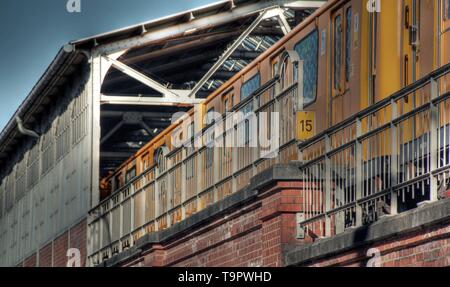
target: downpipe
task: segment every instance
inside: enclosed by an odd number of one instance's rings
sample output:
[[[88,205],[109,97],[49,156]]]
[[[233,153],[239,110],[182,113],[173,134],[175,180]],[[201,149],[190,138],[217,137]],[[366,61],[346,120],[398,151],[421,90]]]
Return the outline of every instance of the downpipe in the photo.
[[[40,138],[39,134],[34,131],[27,129],[23,126],[23,123],[19,116],[16,116],[15,118],[17,123],[19,132],[24,135],[32,137],[38,139]]]

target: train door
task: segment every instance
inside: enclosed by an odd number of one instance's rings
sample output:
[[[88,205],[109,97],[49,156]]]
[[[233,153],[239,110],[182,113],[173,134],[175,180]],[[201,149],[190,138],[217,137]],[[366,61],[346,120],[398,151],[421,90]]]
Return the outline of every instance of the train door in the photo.
[[[418,0],[403,0],[403,13],[402,38],[403,60],[403,78],[403,85],[405,86],[410,84],[417,80],[417,76],[419,73],[419,55],[418,51],[419,39],[419,32],[420,30],[419,25],[420,9],[418,4]]]
[[[350,1],[332,13],[331,30],[332,34],[331,49],[331,77],[332,81],[331,96],[331,117],[333,126],[351,116],[352,112],[357,112],[351,110],[351,97],[350,80],[352,72],[351,69],[351,60],[353,48],[352,35],[352,23],[353,13]],[[341,232],[347,227],[352,225],[352,219],[353,217],[351,213],[339,213],[334,218],[336,232]],[[336,192],[333,205],[335,207],[347,204],[349,199],[345,185],[340,185],[336,184],[335,188],[341,191]],[[346,161],[332,163],[332,168],[341,171],[348,171],[350,168],[349,164],[350,160]],[[335,140],[341,143],[348,142],[351,135],[344,132],[335,134]],[[346,157],[352,156],[349,152]],[[342,183],[343,179],[336,181]]]
[[[352,10],[351,3],[347,3],[332,14],[332,50],[331,48],[332,58],[331,65],[332,93],[331,97],[332,125],[336,124],[340,122],[350,115],[352,113],[348,109],[350,101],[350,84],[351,66],[352,36]]]
[[[412,83],[418,79],[419,69],[419,35],[420,27],[419,29],[420,6],[417,0],[402,0],[401,47],[402,51],[401,58],[401,72],[402,86],[406,86]],[[415,136],[415,121],[411,120],[402,123],[402,128],[399,135],[399,137],[404,145],[411,141]],[[398,108],[401,115],[412,110],[416,104],[416,94],[413,93],[400,100]]]

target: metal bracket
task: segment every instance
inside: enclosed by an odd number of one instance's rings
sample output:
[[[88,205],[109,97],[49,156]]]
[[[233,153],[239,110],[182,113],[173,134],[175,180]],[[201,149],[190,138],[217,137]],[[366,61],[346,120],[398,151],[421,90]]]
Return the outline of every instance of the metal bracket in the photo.
[[[296,238],[299,239],[305,239],[305,230],[300,224],[305,220],[305,216],[304,213],[297,213],[296,216]]]

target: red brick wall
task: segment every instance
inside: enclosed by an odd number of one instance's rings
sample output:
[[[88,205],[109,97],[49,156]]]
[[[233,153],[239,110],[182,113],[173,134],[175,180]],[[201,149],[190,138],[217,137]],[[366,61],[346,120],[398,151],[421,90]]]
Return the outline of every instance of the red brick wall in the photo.
[[[35,253],[34,255],[33,255],[24,261],[23,267],[35,267],[37,262],[37,258]]]
[[[86,231],[87,225],[86,219],[82,221],[40,249],[39,252],[32,255],[22,262],[19,266],[28,267],[65,267],[67,263],[67,250],[70,248],[76,248],[80,250],[81,256],[81,266],[85,266],[86,258],[86,241],[87,235]]]
[[[87,247],[87,224],[85,220],[79,224],[75,226],[70,229],[69,248],[76,248],[80,250],[81,256],[81,266],[85,266],[86,262],[87,254],[86,245]]]
[[[53,266],[56,267],[65,267],[67,262],[68,239],[68,231],[62,235],[55,239],[53,243]]]
[[[43,267],[52,267],[53,265],[52,261],[53,249],[53,242],[51,242],[39,250],[39,259],[38,266]]]
[[[257,199],[235,209],[195,229],[186,235],[182,235],[168,243],[149,246],[140,258],[121,265],[125,266],[177,266],[196,267],[207,266],[211,267],[268,266],[284,266],[284,250],[294,245],[310,243],[310,239],[296,240],[296,213],[300,212],[302,197],[302,184],[298,182],[278,182],[261,191]],[[328,258],[315,261],[305,266],[366,266],[369,259],[367,251],[372,248],[377,248],[381,253],[381,266],[450,266],[450,222],[446,225],[424,228],[412,234],[399,236],[368,246],[356,248]]]
[[[362,248],[357,249],[309,264],[308,266],[318,267],[331,266],[336,266],[357,267],[366,266],[368,261],[367,252],[370,248],[377,248],[381,254],[381,267],[439,267],[450,266],[450,224],[427,228],[409,235],[394,238]]]
[[[295,215],[299,210],[300,206],[299,202],[301,189],[301,184],[297,182],[279,182],[260,192],[260,196],[254,201],[243,207],[238,207],[219,218],[205,224],[189,233],[162,245],[149,246],[139,259],[122,265],[127,266],[175,266],[198,267],[204,266],[215,267],[256,266],[283,266],[283,258],[282,254],[283,244],[290,244],[301,243],[295,239]]]

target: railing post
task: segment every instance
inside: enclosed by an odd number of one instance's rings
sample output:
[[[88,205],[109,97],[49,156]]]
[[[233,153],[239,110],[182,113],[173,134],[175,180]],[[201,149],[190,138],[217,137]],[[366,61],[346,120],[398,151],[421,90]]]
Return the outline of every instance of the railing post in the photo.
[[[186,148],[183,147],[181,151],[182,154],[181,159],[182,157],[181,166],[181,203],[182,219],[183,221],[186,217],[186,210],[185,206],[186,198],[186,167],[185,160],[187,157],[187,152]]]
[[[331,220],[329,215],[328,212],[330,212],[332,208],[331,207],[332,183],[331,178],[331,160],[329,156],[328,157],[328,153],[331,149],[331,144],[330,139],[328,133],[325,137],[325,236],[330,238],[331,234]]]
[[[280,103],[278,97],[280,95],[279,92],[279,82],[277,82],[275,86],[274,105],[274,110],[275,114],[278,118],[278,120],[281,124]],[[281,133],[282,132],[278,131],[278,142],[281,146],[282,142]],[[275,159],[275,163],[278,164],[280,161],[279,151],[278,149],[278,153]]]
[[[439,110],[437,104],[432,101],[437,98],[439,92],[438,88],[438,84],[436,80],[432,78],[430,81],[431,90],[430,109],[430,139],[429,137],[430,145],[430,168],[429,172],[430,176],[430,201],[434,201],[438,200],[438,186],[436,178],[434,178],[432,172],[437,169],[438,165],[438,131],[440,127],[439,122]]]
[[[397,141],[398,137],[397,130],[397,125],[392,122],[398,117],[398,113],[397,104],[395,100],[391,100],[390,107],[391,105],[392,112],[390,128],[391,131],[390,136],[391,160],[390,167],[390,182],[391,194],[390,192],[391,199],[390,210],[390,214],[393,215],[397,214],[398,210],[397,205],[397,192],[394,188],[398,182],[398,164],[399,144]]]
[[[123,218],[124,218],[123,201],[124,200],[123,195],[123,191],[120,192],[119,207],[119,215],[120,213],[119,220],[120,227],[119,230],[119,236],[118,240],[119,244],[119,250],[123,250],[122,247],[122,239],[124,235],[124,232],[123,227],[124,223]],[[112,243],[114,242],[112,239],[110,243],[109,241],[109,248],[112,248]],[[111,227],[112,227],[113,230],[113,224],[118,224],[115,222],[111,221],[112,223]],[[111,235],[112,237],[112,233],[111,231]]]
[[[133,239],[133,231],[138,228],[135,225],[135,209],[136,203],[135,205],[136,191],[140,189],[138,189],[136,190],[134,185],[133,183],[133,188],[131,193],[130,191],[130,228],[131,233],[130,234]],[[137,182],[141,182],[137,185],[141,185],[140,187],[142,188],[142,185],[140,184],[142,184],[141,179],[139,179],[135,181]],[[131,239],[130,244],[133,245],[133,240],[132,241]]]
[[[259,147],[258,149],[259,143],[259,117],[254,111],[258,109],[260,104],[261,98],[262,97],[264,93],[262,93],[257,96],[253,97],[253,113],[251,120],[250,126],[252,127],[251,131],[252,135],[252,140],[250,143],[252,156],[251,160],[252,166],[252,176],[256,175],[257,173],[257,168],[255,162],[260,158]],[[253,117],[257,118],[255,119],[257,120],[253,120]]]
[[[201,207],[201,203],[199,194],[202,190],[202,180],[204,180],[202,173],[202,164],[204,155],[204,151],[201,150],[201,146],[199,146],[197,151],[197,155],[195,157],[196,163],[196,189],[197,207],[197,211],[200,211]]]
[[[232,193],[235,193],[237,190],[237,186],[236,173],[238,169],[238,157],[237,138],[237,129],[234,124],[234,120],[231,120],[232,126],[232,136],[231,134],[232,140],[231,138],[232,146],[231,150],[232,152]]]
[[[362,154],[362,145],[359,138],[362,134],[361,118],[356,118],[356,130],[355,153],[355,192],[356,192],[355,196],[356,202],[355,204],[356,208],[356,226],[360,226],[363,224],[362,217],[363,214],[361,205],[358,204],[358,201],[363,197],[362,190],[362,161],[363,163]]]
[[[158,179],[159,175],[159,168],[155,168],[155,174],[154,187],[155,199],[154,204],[155,204],[154,208],[155,220],[155,231],[158,231],[159,229],[159,225],[157,220],[160,216],[160,188],[159,186],[160,184]]]
[[[164,215],[166,219],[166,228],[170,227],[172,225],[170,213],[169,211],[173,208],[173,199],[174,191],[171,178],[171,172],[166,169],[165,181],[166,191],[166,208],[165,215]]]

